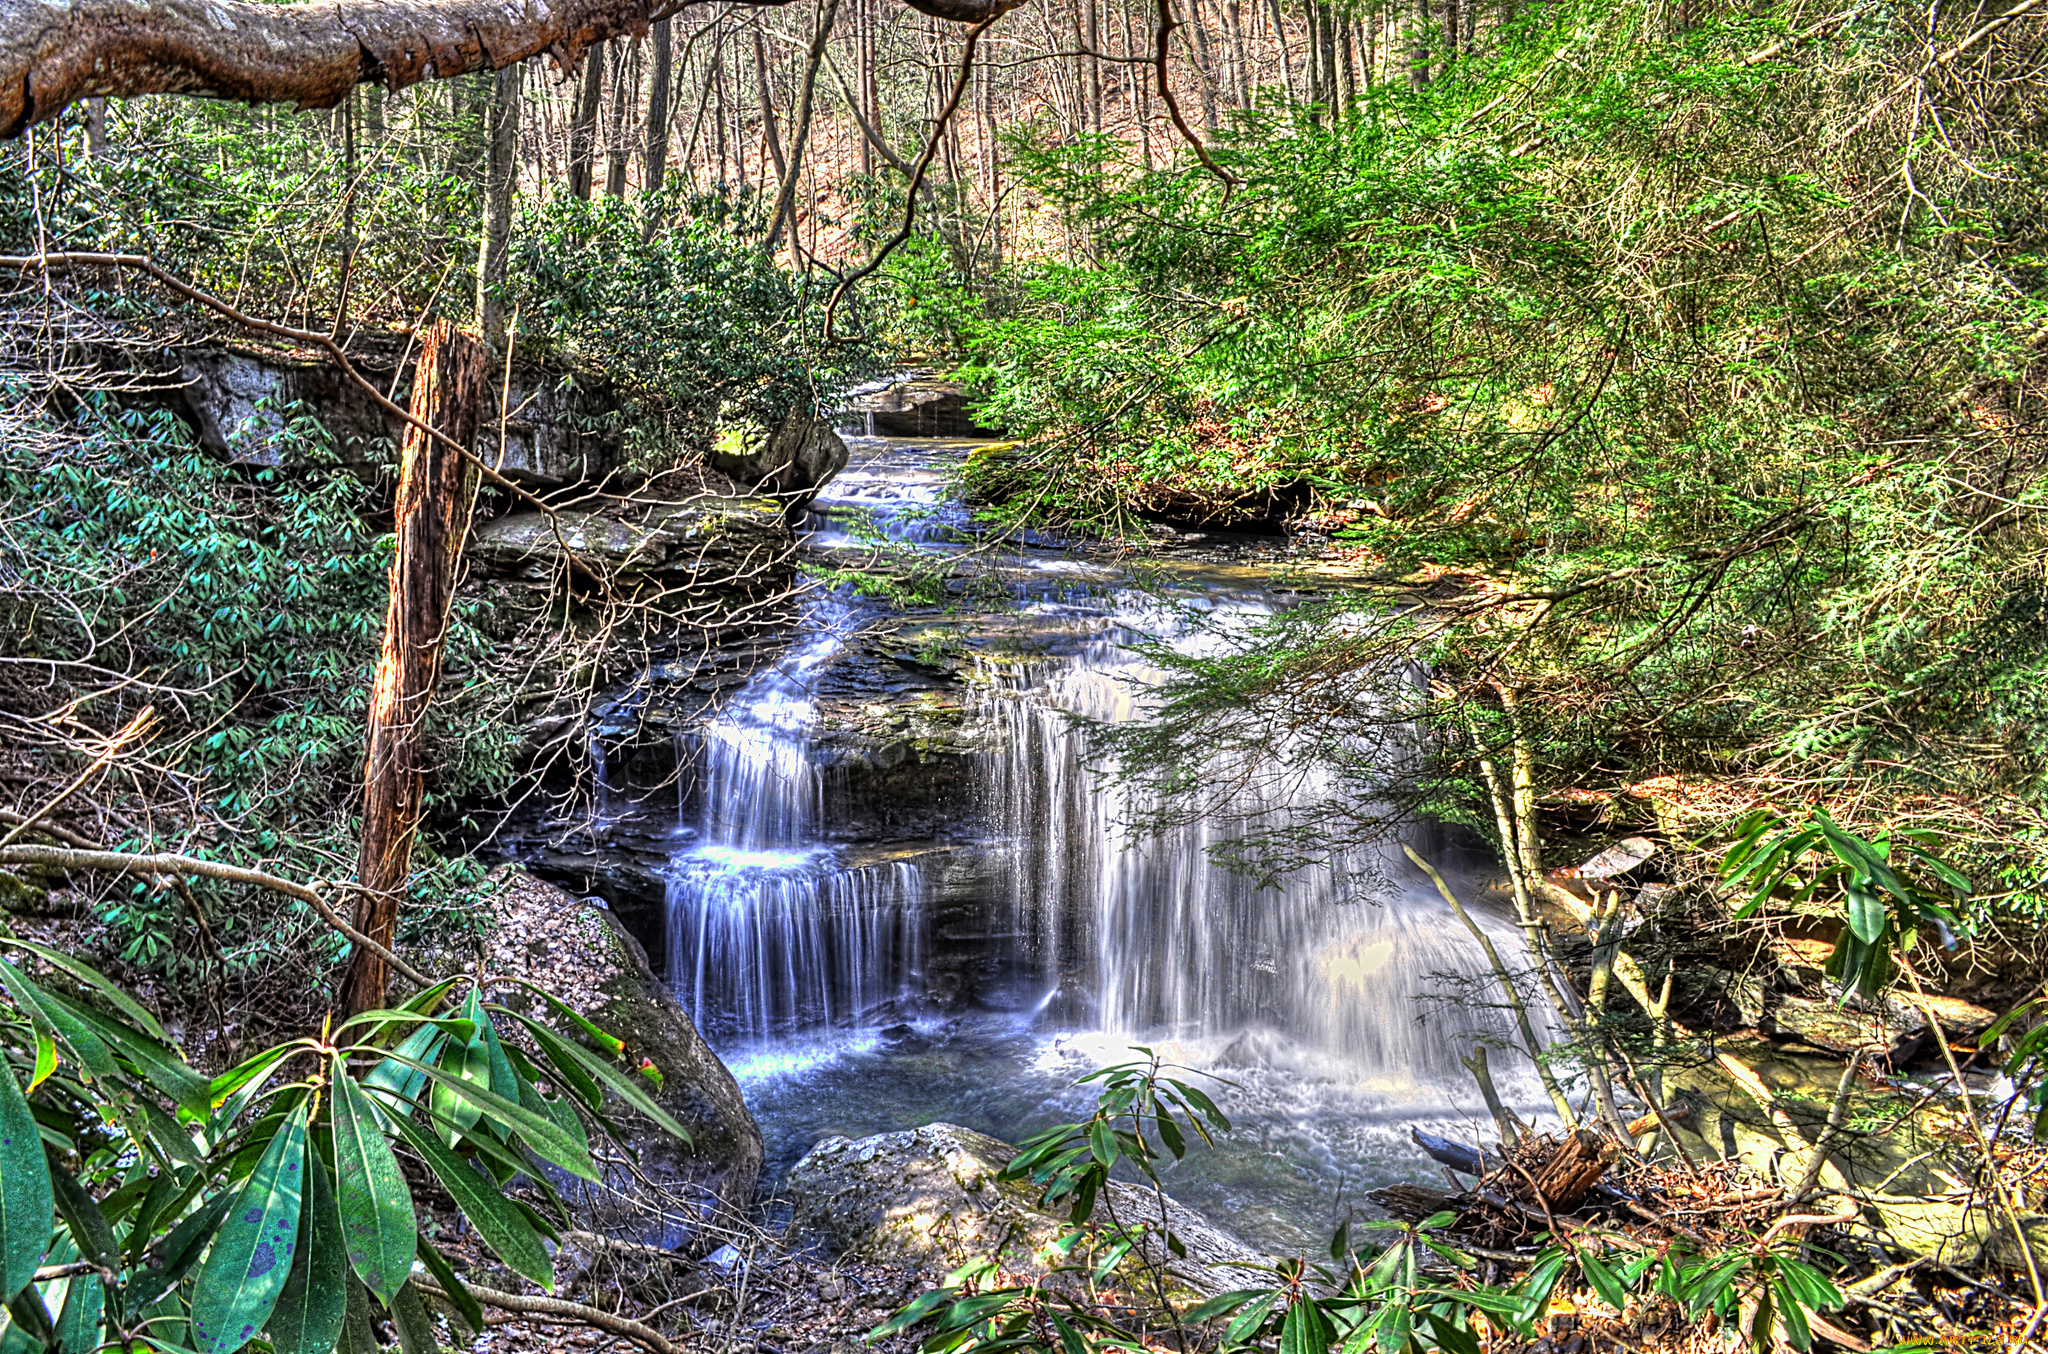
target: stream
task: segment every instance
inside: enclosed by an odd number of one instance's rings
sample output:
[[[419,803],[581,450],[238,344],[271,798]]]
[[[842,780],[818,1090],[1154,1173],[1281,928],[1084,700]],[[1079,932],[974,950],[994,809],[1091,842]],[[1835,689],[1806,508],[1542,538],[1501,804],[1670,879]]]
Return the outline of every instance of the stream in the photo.
[[[967,681],[962,716],[977,749],[957,824],[931,841],[847,841],[831,817],[821,706],[835,675],[874,634],[904,627],[905,613],[848,585],[816,589],[781,659],[735,688],[703,730],[674,831],[665,920],[667,980],[734,1073],[767,1139],[770,1186],[816,1141],[949,1121],[1015,1141],[1046,1125],[1088,1114],[1093,1091],[1071,1083],[1143,1043],[1187,1067],[1234,1121],[1213,1152],[1197,1146],[1168,1175],[1175,1195],[1252,1243],[1278,1252],[1316,1245],[1367,1188],[1438,1177],[1407,1134],[1413,1124],[1468,1140],[1494,1135],[1460,1054],[1508,1024],[1483,998],[1484,957],[1426,883],[1380,848],[1352,849],[1263,890],[1210,859],[1244,821],[1271,828],[1313,823],[1323,784],[1219,763],[1217,784],[1243,782],[1229,809],[1145,837],[1126,827],[1152,807],[1139,790],[1103,780],[1073,719],[1140,720],[1160,672],[1134,645],[1148,639],[1190,654],[1224,643],[1232,628],[1287,604],[1287,594],[1241,549],[1152,562],[1143,575],[1101,552],[1040,537],[977,551],[969,518],[948,489],[967,442],[851,437],[852,462],[812,503],[803,546],[819,569],[913,546],[961,565],[950,606],[922,607],[927,639]],[[1495,1054],[1502,1094],[1530,1118],[1541,1100],[1517,1055]],[[1502,950],[1519,944],[1510,922],[1479,907]],[[1445,974],[1469,980],[1452,999]]]

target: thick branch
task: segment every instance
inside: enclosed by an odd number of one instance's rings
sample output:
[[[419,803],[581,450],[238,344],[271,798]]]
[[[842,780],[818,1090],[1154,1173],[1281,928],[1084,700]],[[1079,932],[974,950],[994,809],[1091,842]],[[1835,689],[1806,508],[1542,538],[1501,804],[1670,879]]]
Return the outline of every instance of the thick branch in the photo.
[[[266,872],[172,853],[143,854],[97,850],[74,850],[34,845],[13,845],[0,849],[0,866],[33,865],[68,870],[84,870],[179,878],[198,875],[271,890],[306,902],[326,924],[356,944],[379,954],[398,972],[421,987],[429,986],[431,980],[338,916],[316,889]]]
[[[327,0],[323,3],[266,4],[235,0],[44,0],[0,5],[0,136],[16,136],[83,97],[169,93],[315,108],[333,107],[358,83],[377,81],[393,91],[426,80],[497,69],[546,53],[567,70],[588,47],[620,33],[645,34],[652,23],[684,8],[694,0],[381,0]],[[939,18],[975,24],[996,18],[1020,0],[905,0],[913,8]]]

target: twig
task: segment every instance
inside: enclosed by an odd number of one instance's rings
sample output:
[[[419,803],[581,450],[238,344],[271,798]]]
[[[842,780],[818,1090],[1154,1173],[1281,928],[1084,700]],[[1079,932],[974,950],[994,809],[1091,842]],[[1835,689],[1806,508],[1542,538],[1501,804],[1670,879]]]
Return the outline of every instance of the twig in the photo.
[[[606,1312],[598,1308],[557,1298],[511,1294],[480,1286],[464,1285],[478,1302],[510,1312],[578,1321],[632,1341],[659,1354],[677,1354],[677,1347],[661,1333],[639,1321]],[[449,1302],[449,1295],[434,1284],[414,1275],[411,1282],[423,1293]]]
[[[269,889],[306,902],[326,924],[355,943],[382,957],[398,972],[421,987],[431,986],[432,980],[341,918],[314,888],[262,871],[171,853],[140,854],[123,852],[78,850],[34,845],[17,845],[0,848],[0,865],[45,865],[63,869],[100,870],[139,875],[202,876]]]

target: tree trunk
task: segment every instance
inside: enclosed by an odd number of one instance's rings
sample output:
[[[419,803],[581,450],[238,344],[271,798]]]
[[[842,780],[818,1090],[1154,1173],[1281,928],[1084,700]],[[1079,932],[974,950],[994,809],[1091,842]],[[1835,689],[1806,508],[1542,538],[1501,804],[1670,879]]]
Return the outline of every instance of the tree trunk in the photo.
[[[403,441],[395,507],[396,551],[390,570],[386,626],[370,702],[358,882],[363,890],[353,918],[357,929],[387,947],[392,945],[414,837],[422,810],[424,728],[437,681],[457,562],[467,524],[471,483],[470,461],[456,448],[473,448],[489,382],[490,356],[482,342],[450,328],[444,320],[425,331],[414,376],[411,411],[414,418],[445,435],[454,447],[409,425]],[[343,1009],[350,1015],[384,1006],[391,972],[383,957],[357,949],[343,978]]]
[[[519,165],[519,134],[524,66],[513,65],[497,72],[487,118],[488,166],[485,193],[484,231],[480,250],[477,311],[482,335],[492,346],[502,352],[506,339],[503,294],[515,188]]]
[[[670,101],[673,72],[673,40],[671,19],[662,19],[652,29],[653,65],[646,128],[645,173],[645,191],[651,195],[659,193],[665,180],[670,134]]]
[[[789,162],[783,148],[773,97],[772,84],[765,52],[765,41],[757,28],[753,40],[757,86],[763,121],[765,145],[777,173],[778,195],[789,187],[792,181]]]
[[[614,101],[610,122],[606,192],[612,197],[623,197],[626,188],[628,167],[631,158],[627,132],[637,105],[640,70],[639,42],[636,38],[628,51],[617,51],[614,58]]]
[[[1430,78],[1428,27],[1431,21],[1430,0],[1417,0],[1417,21],[1413,38],[1413,52],[1411,68],[1411,84],[1418,89],[1428,85]]]
[[[785,225],[789,223],[794,211],[794,198],[811,129],[817,74],[831,35],[840,0],[827,0],[806,62],[789,152],[790,160],[775,207],[767,237],[767,248],[772,252]],[[791,238],[794,247],[795,233],[792,229]]]
[[[596,127],[603,87],[604,53],[602,44],[590,48],[585,61],[577,108],[570,128],[570,157],[569,190],[576,198],[587,201],[591,197]]]

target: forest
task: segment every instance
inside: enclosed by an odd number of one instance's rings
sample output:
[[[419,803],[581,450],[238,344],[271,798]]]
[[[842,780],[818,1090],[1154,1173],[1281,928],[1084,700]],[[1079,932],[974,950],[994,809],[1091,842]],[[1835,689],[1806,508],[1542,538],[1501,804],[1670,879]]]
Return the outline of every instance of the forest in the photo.
[[[2048,576],[2048,111],[2048,5],[2039,0],[1399,0],[4,0],[0,49],[0,1354],[565,1354],[569,1346],[678,1354],[1634,1354],[2048,1351]]]

